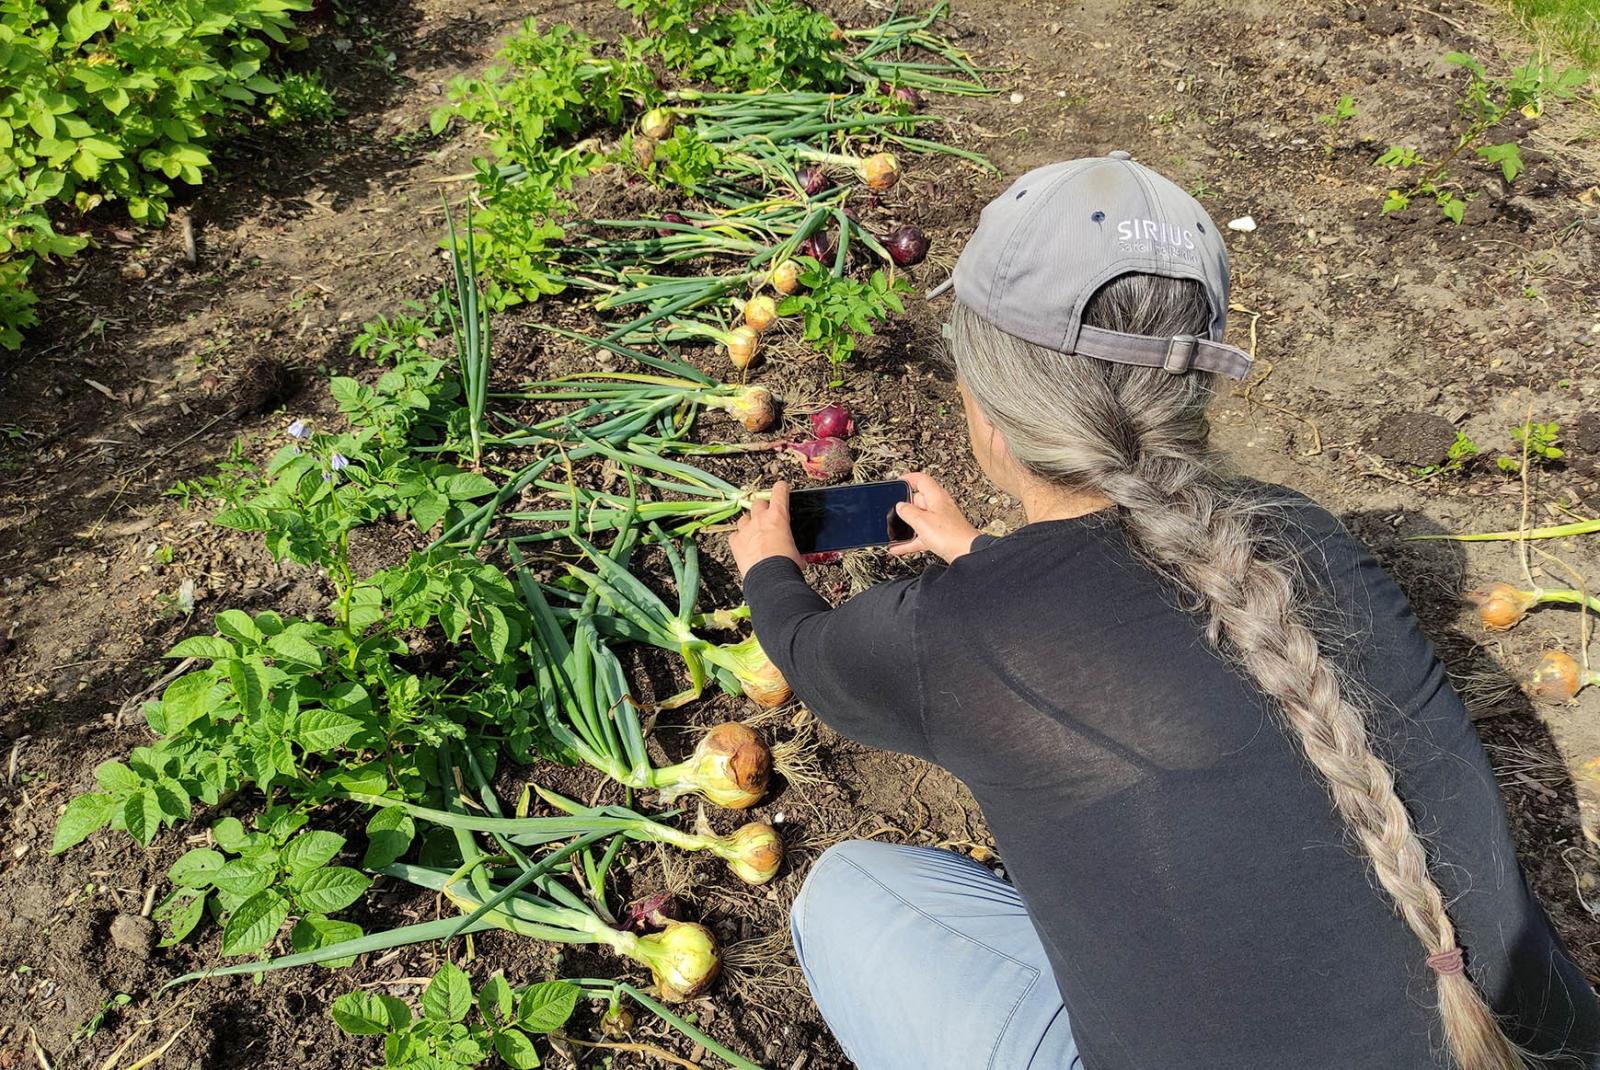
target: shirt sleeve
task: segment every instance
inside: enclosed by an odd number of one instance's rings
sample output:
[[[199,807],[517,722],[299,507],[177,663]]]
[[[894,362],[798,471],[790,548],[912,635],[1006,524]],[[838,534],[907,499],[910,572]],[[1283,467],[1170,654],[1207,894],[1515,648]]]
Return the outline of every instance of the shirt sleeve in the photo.
[[[771,557],[756,564],[748,573],[743,584],[757,639],[801,700],[835,731],[865,744],[934,760],[924,728],[915,624],[920,577],[883,583],[833,607],[807,585],[799,567],[786,557]]]

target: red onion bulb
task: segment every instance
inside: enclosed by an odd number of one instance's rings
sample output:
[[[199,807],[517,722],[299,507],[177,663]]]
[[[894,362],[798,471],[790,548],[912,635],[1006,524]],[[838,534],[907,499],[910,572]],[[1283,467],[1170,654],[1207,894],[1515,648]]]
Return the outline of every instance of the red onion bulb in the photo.
[[[810,418],[814,437],[818,439],[845,439],[854,434],[855,426],[851,415],[843,404],[833,403],[812,414]]]
[[[884,244],[894,262],[901,266],[913,266],[923,261],[928,253],[930,244],[926,236],[917,227],[910,225],[902,225],[889,234]]]

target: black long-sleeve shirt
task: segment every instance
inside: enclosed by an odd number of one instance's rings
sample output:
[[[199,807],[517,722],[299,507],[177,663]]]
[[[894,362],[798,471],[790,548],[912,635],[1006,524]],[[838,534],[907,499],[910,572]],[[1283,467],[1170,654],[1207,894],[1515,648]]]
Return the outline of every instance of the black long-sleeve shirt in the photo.
[[[1049,956],[1087,1070],[1415,1070],[1448,1065],[1425,950],[1396,914],[1335,812],[1327,789],[1261,691],[1207,643],[1203,619],[1181,608],[1176,595],[1134,556],[1112,511],[1031,525],[1000,539],[982,537],[953,565],[875,587],[833,608],[810,589],[792,560],[770,557],[751,569],[744,583],[757,637],[806,705],[842,735],[939,763],[964,781],[980,803]],[[1297,551],[1325,625],[1341,636],[1339,662],[1373,699],[1373,735],[1418,829],[1425,834],[1472,975],[1515,1039],[1537,1052],[1571,1051],[1569,1066],[1600,1067],[1600,1005],[1522,879],[1497,786],[1475,730],[1403,594],[1360,543],[1323,509],[1285,491],[1280,538]]]

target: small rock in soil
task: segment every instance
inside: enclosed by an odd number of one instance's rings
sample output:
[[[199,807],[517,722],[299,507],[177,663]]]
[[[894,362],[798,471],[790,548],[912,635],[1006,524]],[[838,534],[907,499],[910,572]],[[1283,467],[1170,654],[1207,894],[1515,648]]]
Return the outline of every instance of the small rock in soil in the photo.
[[[110,924],[110,935],[113,942],[118,948],[143,957],[148,955],[155,942],[156,936],[156,926],[150,919],[138,915],[120,914]]]
[[[1451,421],[1440,415],[1429,413],[1408,412],[1390,414],[1380,418],[1372,437],[1372,447],[1376,453],[1388,460],[1418,466],[1434,464],[1444,460],[1456,437],[1456,428]]]

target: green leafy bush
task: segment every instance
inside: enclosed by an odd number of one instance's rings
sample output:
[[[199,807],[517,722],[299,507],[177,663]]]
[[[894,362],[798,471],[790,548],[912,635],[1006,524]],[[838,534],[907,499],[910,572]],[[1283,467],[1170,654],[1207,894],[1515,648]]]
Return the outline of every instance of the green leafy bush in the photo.
[[[780,86],[790,90],[840,90],[850,88],[842,34],[828,16],[792,0],[751,0],[747,4],[729,5],[716,0],[619,0],[619,6],[637,16],[647,31],[649,47],[669,67],[723,89],[763,89]]]
[[[65,202],[84,212],[112,199],[123,203],[132,220],[158,223],[164,219],[173,182],[198,184],[211,161],[207,145],[228,116],[280,88],[261,72],[271,41],[289,44],[292,12],[310,10],[310,0],[84,0],[70,5],[13,0],[0,6],[0,67],[6,74],[0,89],[0,347],[18,348],[21,328],[36,323],[26,281],[37,259],[74,253],[84,242],[56,235],[43,211],[50,202]]]
[[[328,917],[359,899],[370,885],[370,879],[352,867],[328,865],[345,844],[345,838],[329,831],[304,829],[307,817],[284,807],[270,807],[255,819],[256,831],[247,831],[237,818],[225,818],[213,825],[212,836],[217,848],[192,848],[173,863],[167,876],[174,888],[153,913],[168,929],[161,946],[172,946],[192,933],[208,912],[223,925],[222,951],[226,956],[256,953],[273,941],[291,914],[299,918],[289,934],[294,951],[307,951],[363,935],[360,925]],[[349,964],[337,961],[324,964],[331,967]]]
[[[778,305],[779,316],[797,315],[801,316],[803,337],[836,364],[849,361],[861,339],[874,334],[874,324],[886,322],[892,314],[905,314],[900,295],[911,290],[903,278],[890,279],[882,270],[874,271],[866,282],[845,276],[835,277],[815,260],[801,257],[800,262],[806,266],[799,279],[808,290],[784,298]]]
[[[568,981],[547,981],[516,991],[498,972],[474,995],[467,973],[448,961],[431,979],[421,995],[422,1016],[414,1018],[411,1008],[397,997],[362,991],[346,993],[334,1000],[331,1010],[335,1023],[346,1033],[358,1036],[383,1036],[386,1069],[432,1067],[438,1070],[463,1070],[479,1066],[496,1056],[506,1065],[521,1070],[541,1066],[531,1035],[551,1033],[565,1025],[575,1009],[581,990]]]
[[[598,54],[599,43],[563,24],[542,32],[531,19],[505,43],[497,63],[479,79],[457,78],[449,88],[450,102],[433,111],[430,128],[438,134],[456,117],[483,130],[496,165],[480,164],[479,186],[484,208],[474,219],[478,258],[495,280],[487,296],[496,309],[562,290],[564,284],[550,272],[544,250],[564,234],[557,221],[573,208],[566,195],[576,179],[589,173],[607,159],[587,137],[602,126],[620,124],[630,103],[645,106],[661,99],[652,73],[642,60],[645,45],[624,38],[614,59]]]
[[[1540,115],[1547,102],[1571,99],[1588,82],[1589,72],[1573,67],[1560,70],[1534,59],[1513,70],[1507,78],[1491,78],[1482,63],[1467,53],[1453,52],[1444,57],[1445,62],[1468,72],[1468,85],[1456,102],[1463,123],[1449,152],[1436,161],[1428,159],[1414,146],[1392,145],[1375,162],[1407,177],[1409,185],[1389,189],[1381,210],[1382,214],[1405,210],[1416,197],[1432,197],[1442,216],[1459,225],[1463,220],[1470,195],[1451,189],[1446,177],[1450,164],[1467,152],[1498,166],[1506,183],[1512,183],[1524,168],[1518,141],[1491,143],[1488,135],[1503,120],[1517,111],[1531,118]]]
[[[281,78],[278,91],[267,100],[264,114],[269,124],[276,126],[325,123],[340,113],[331,90],[323,83],[320,71],[312,71],[306,74],[291,72]]]

